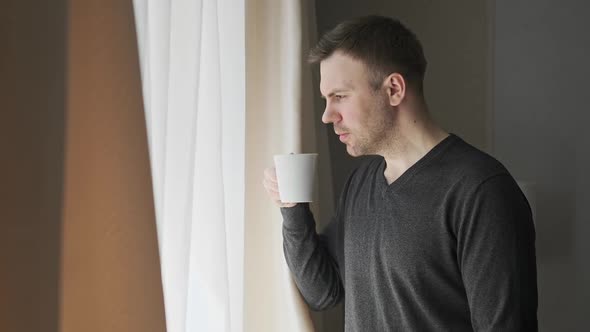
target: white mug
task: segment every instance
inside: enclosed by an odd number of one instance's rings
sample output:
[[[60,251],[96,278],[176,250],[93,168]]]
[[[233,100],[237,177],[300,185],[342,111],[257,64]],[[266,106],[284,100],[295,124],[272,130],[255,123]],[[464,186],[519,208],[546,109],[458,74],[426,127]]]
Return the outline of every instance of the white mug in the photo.
[[[316,172],[317,153],[307,153],[305,154],[287,154],[275,155],[274,158],[280,198],[283,203],[293,203],[312,202],[314,183]]]

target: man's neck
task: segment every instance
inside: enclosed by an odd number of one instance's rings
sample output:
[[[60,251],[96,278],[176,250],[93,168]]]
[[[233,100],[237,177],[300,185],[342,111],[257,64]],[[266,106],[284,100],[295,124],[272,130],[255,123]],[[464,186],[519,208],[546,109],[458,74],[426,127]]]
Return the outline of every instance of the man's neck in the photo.
[[[428,152],[448,136],[450,135],[430,119],[427,112],[419,112],[406,117],[405,119],[399,119],[395,137],[390,138],[391,142],[388,146],[381,154],[384,158],[386,162],[386,168],[383,174],[387,180],[388,184],[392,183],[419,160],[425,156]]]

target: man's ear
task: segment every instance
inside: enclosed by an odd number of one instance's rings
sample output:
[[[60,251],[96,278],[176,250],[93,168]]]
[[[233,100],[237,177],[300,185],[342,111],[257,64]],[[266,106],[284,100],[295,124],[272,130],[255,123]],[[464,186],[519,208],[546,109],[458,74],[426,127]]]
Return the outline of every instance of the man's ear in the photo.
[[[394,107],[399,106],[404,98],[406,93],[406,82],[404,78],[401,74],[397,73],[393,73],[388,76],[384,82],[388,96],[389,104]]]

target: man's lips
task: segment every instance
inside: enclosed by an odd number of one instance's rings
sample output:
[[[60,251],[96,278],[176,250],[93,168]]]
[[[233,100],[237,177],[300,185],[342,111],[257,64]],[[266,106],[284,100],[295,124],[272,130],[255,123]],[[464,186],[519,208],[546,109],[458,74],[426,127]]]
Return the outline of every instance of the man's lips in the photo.
[[[338,134],[340,141],[344,142],[344,141],[348,136],[350,134],[346,133],[340,133]]]

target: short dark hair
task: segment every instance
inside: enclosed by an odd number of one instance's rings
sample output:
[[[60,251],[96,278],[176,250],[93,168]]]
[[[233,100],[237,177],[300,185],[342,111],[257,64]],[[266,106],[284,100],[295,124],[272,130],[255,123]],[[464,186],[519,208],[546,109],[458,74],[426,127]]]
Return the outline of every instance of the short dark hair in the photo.
[[[319,63],[338,51],[363,62],[369,69],[371,78],[369,83],[376,91],[381,85],[383,80],[389,75],[396,72],[402,75],[408,84],[413,86],[421,93],[423,88],[423,81],[427,64],[421,44],[414,33],[407,28],[397,19],[375,15],[370,15],[343,22],[324,34],[315,47],[310,51],[308,59],[310,63]]]

